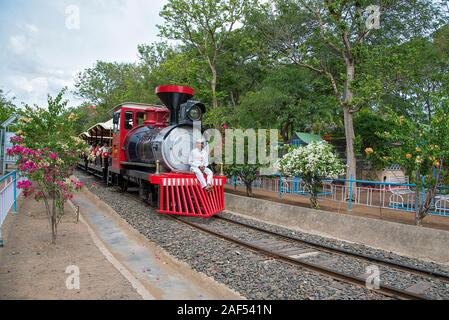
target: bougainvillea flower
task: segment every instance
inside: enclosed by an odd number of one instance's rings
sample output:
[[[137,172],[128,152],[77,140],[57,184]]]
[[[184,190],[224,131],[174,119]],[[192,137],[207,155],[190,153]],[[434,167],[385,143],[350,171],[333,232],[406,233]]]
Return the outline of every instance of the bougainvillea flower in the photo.
[[[19,181],[17,184],[17,188],[22,189],[28,189],[32,187],[32,182],[28,180],[22,180],[24,181]]]
[[[55,160],[59,159],[58,158],[58,155],[56,153],[50,152],[52,153],[48,153],[50,154],[48,155],[50,159]]]
[[[18,136],[14,136],[10,138],[10,142],[14,144],[18,144],[23,143],[24,139],[22,137]]]

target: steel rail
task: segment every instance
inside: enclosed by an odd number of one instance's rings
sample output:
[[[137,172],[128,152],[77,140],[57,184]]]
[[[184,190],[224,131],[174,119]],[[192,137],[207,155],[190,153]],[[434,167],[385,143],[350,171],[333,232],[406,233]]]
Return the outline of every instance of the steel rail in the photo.
[[[295,238],[290,236],[245,223],[240,221],[236,221],[222,216],[214,216],[215,219],[221,220],[238,225],[244,226],[248,228],[292,241],[308,245],[322,251],[342,255],[351,256],[371,262],[374,262],[387,267],[400,271],[414,272],[417,275],[430,276],[436,279],[449,283],[449,275],[440,272],[428,270],[408,265],[404,263],[395,262],[386,260],[361,253],[354,252],[349,250],[336,248],[325,244],[321,244],[313,241]]]
[[[302,261],[294,259],[284,254],[270,250],[258,245],[236,238],[232,236],[223,234],[205,227],[185,220],[179,217],[170,216],[172,219],[207,233],[252,250],[282,261],[313,271],[332,278],[335,280],[341,281],[359,286],[367,289],[366,285],[366,281],[363,277],[354,276],[337,271],[318,264]],[[396,299],[407,300],[429,300],[429,297],[404,290],[397,289],[387,285],[380,285],[379,289],[368,289],[373,291]]]

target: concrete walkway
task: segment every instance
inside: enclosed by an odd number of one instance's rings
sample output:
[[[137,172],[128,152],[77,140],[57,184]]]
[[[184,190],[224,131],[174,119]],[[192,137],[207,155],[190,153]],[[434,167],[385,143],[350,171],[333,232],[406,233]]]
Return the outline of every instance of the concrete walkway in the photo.
[[[192,270],[185,264],[176,260],[136,231],[111,208],[94,195],[88,191],[83,191],[75,196],[72,203],[79,208],[82,215],[106,249],[117,261],[111,261],[124,275],[133,285],[142,295],[146,299],[186,299],[190,300],[209,299],[241,299],[241,297],[224,286],[203,275]]]

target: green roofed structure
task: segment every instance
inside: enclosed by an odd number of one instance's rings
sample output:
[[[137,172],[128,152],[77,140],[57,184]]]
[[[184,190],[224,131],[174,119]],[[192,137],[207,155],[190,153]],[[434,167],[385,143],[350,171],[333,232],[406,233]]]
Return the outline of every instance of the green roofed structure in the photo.
[[[302,132],[296,132],[290,140],[289,143],[292,146],[298,147],[300,146],[307,145],[314,141],[321,141],[325,142],[321,137],[320,135],[313,134]]]

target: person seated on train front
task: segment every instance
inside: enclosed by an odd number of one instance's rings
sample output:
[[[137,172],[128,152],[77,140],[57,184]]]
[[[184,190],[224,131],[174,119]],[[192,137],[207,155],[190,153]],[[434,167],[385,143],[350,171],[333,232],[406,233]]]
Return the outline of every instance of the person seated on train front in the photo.
[[[207,149],[205,147],[205,142],[202,138],[196,141],[196,147],[190,152],[189,159],[190,170],[195,174],[203,189],[209,192],[213,190],[212,186],[213,176],[213,172],[208,168],[209,162],[209,157]],[[207,177],[207,181],[204,177],[205,173]]]

